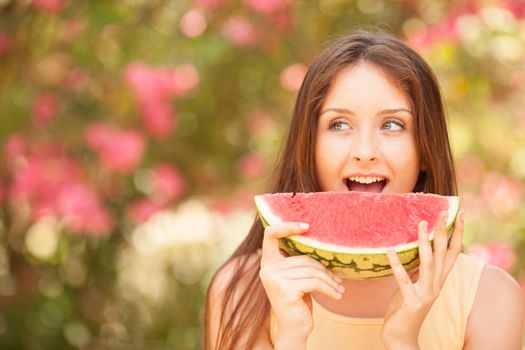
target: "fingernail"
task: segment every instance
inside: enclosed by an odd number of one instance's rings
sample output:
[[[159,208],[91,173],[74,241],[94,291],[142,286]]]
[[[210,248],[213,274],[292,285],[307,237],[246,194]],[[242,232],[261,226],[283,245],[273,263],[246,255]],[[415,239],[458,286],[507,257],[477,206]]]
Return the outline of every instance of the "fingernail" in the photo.
[[[305,229],[305,230],[309,228],[309,224],[305,223],[300,223],[300,225],[299,225],[301,229]]]
[[[342,293],[345,291],[345,287],[343,285],[339,284],[337,286],[338,290]]]
[[[340,276],[335,276],[335,280],[339,283],[343,282],[342,281],[342,278],[338,277]]]

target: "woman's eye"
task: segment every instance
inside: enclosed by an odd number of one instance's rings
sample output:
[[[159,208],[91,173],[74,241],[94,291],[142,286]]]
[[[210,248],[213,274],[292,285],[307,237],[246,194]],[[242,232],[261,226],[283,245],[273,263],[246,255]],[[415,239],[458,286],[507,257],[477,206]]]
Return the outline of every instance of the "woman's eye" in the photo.
[[[348,123],[341,121],[336,121],[330,124],[330,129],[338,131],[348,130],[350,128],[348,124]]]
[[[401,122],[392,120],[388,120],[390,121],[386,121],[382,126],[382,129],[390,131],[399,131],[403,129],[404,127],[404,126]]]

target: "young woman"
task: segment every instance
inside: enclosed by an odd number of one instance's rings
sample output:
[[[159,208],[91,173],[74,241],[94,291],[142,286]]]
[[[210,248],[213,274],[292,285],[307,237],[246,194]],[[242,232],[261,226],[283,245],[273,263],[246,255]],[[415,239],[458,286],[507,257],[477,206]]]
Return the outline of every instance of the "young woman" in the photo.
[[[205,316],[205,349],[430,349],[521,349],[525,305],[522,290],[514,279],[498,268],[484,264],[461,253],[464,216],[460,213],[449,243],[442,223],[437,225],[433,245],[428,242],[425,222],[418,226],[421,262],[419,268],[406,272],[399,263],[395,253],[388,253],[394,276],[371,280],[351,280],[338,278],[319,263],[306,256],[288,257],[279,250],[277,238],[305,232],[308,226],[303,223],[284,223],[264,228],[256,218],[246,239],[216,274],[210,284]],[[336,41],[317,58],[308,71],[298,95],[286,144],[279,161],[272,192],[353,191],[396,192],[425,192],[447,195],[457,195],[454,167],[448,137],[443,103],[436,78],[427,63],[413,50],[388,34],[359,31]],[[367,185],[366,177],[375,177],[377,181]]]

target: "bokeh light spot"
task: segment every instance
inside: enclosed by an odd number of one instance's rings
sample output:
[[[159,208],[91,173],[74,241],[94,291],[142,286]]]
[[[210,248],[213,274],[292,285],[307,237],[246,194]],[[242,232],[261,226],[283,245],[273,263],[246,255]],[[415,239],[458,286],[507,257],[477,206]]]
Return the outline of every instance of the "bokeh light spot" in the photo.
[[[518,177],[524,178],[525,180],[525,148],[519,148],[514,151],[511,157],[510,164],[510,169],[513,174]]]
[[[91,335],[89,330],[85,324],[81,322],[72,320],[67,322],[64,326],[63,331],[64,336],[69,343],[74,346],[80,348],[86,346],[89,342],[91,338]]]
[[[56,252],[58,245],[58,241],[59,235],[57,225],[53,219],[46,218],[38,221],[28,230],[25,242],[27,250],[34,256],[41,259],[46,259],[52,257]]]
[[[300,87],[306,74],[308,68],[303,64],[299,63],[295,63],[286,67],[282,72],[280,76],[281,84],[285,89],[293,92],[298,91]]]
[[[180,29],[183,34],[188,37],[193,38],[200,36],[206,29],[207,25],[207,21],[202,13],[196,10],[190,10],[183,15],[180,21]]]

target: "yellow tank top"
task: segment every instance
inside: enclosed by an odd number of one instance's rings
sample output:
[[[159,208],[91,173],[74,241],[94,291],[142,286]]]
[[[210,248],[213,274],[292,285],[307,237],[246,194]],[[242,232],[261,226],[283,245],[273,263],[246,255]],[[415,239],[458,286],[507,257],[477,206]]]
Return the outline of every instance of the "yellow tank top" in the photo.
[[[428,314],[422,326],[419,336],[419,345],[422,350],[451,350],[463,348],[467,320],[473,304],[482,271],[484,267],[484,263],[461,253],[446,280],[442,290]],[[325,309],[312,298],[312,312],[314,324],[313,330],[309,337],[307,345],[307,350],[328,349],[385,349],[381,341],[380,334],[383,323],[383,318],[356,318],[339,315]],[[270,332],[272,343],[275,337],[277,324],[272,314],[270,321]]]

